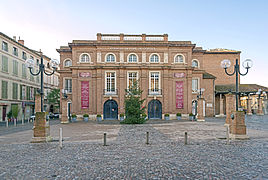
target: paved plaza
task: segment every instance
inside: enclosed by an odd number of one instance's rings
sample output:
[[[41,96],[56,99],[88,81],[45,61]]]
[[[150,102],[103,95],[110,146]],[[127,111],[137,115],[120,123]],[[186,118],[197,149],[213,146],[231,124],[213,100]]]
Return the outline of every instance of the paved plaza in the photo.
[[[247,131],[250,139],[242,141],[231,141],[230,145],[227,146],[225,137],[226,131],[223,118],[207,118],[205,122],[180,121],[176,120],[164,121],[151,121],[141,125],[122,125],[117,122],[112,121],[108,121],[100,123],[92,122],[82,122],[67,124],[61,124],[57,121],[52,122],[51,129],[51,135],[57,141],[59,137],[59,128],[62,127],[63,131],[64,140],[62,149],[58,148],[58,141],[40,144],[31,144],[30,142],[32,135],[31,124],[28,124],[10,128],[0,127],[0,179],[268,179],[268,116],[251,116],[246,118]],[[189,134],[188,145],[184,145],[184,135],[185,131]],[[107,142],[108,146],[103,146],[103,132],[107,133]],[[150,133],[149,145],[145,145],[146,137],[146,132]]]

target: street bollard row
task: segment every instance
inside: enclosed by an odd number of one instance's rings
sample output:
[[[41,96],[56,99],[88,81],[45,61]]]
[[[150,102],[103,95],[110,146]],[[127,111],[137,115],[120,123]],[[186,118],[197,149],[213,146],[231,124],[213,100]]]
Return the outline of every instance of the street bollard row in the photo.
[[[6,127],[9,127],[9,122],[7,117],[5,117]],[[24,125],[25,124],[25,120],[23,117],[21,121],[23,122],[20,124]],[[17,119],[14,119],[14,126],[17,126]],[[29,125],[30,122],[30,118],[27,119]],[[34,121],[33,120],[33,122],[34,122]]]

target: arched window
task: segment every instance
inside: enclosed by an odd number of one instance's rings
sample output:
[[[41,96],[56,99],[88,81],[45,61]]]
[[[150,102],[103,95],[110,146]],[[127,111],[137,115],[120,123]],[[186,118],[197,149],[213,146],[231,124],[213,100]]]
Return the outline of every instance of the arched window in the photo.
[[[111,54],[107,54],[106,57],[106,62],[115,62],[115,55],[110,53]]]
[[[158,63],[159,61],[159,55],[155,54],[152,54],[150,57],[150,62],[154,63]]]
[[[184,56],[181,54],[179,54],[175,56],[174,62],[177,63],[184,63],[185,61],[184,60]]]
[[[64,67],[68,67],[72,66],[72,61],[68,59],[64,61]]]
[[[80,57],[80,62],[85,63],[90,62],[90,56],[89,55],[84,53],[85,54],[81,54]]]
[[[200,66],[199,65],[198,60],[192,60],[192,67],[196,68]]]
[[[137,62],[137,55],[133,54],[130,54],[128,57],[128,62]]]

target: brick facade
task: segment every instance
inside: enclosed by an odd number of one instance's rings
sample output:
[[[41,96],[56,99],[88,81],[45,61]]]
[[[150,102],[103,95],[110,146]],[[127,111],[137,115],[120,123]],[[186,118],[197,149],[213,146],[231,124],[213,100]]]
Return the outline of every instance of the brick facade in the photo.
[[[174,115],[179,112],[186,115],[192,112],[192,101],[197,98],[198,93],[192,91],[192,80],[197,78],[198,84],[198,88],[205,88],[203,96],[205,103],[205,112],[206,116],[211,116],[215,115],[215,102],[214,89],[215,83],[233,83],[236,79],[233,77],[222,76],[224,72],[220,65],[221,60],[226,59],[234,60],[239,57],[240,51],[230,51],[218,52],[202,50],[202,48],[197,47],[189,41],[168,41],[168,37],[166,34],[162,35],[127,35],[121,34],[117,35],[111,34],[112,35],[97,34],[97,40],[74,40],[66,46],[62,46],[57,50],[60,54],[60,89],[66,89],[66,79],[71,79],[72,83],[72,92],[67,92],[68,96],[66,100],[61,102],[62,114],[67,114],[67,106],[62,104],[63,103],[71,102],[71,112],[81,116],[86,113],[95,116],[99,114],[103,115],[105,102],[112,100],[116,101],[118,108],[118,115],[124,112],[124,99],[128,81],[128,72],[137,72],[140,87],[143,91],[142,98],[145,98],[144,106],[148,107],[149,103],[153,100],[157,100],[161,102],[162,114],[168,113]],[[89,89],[88,93],[89,99],[89,107],[84,109],[81,106],[81,83],[86,80],[89,84]],[[106,78],[107,72],[115,72],[115,94],[105,94],[107,84]],[[159,92],[150,94],[151,90],[150,81],[151,76],[150,72],[157,72],[159,75]],[[177,82],[183,83],[183,107],[179,109],[176,105],[176,86]],[[129,62],[129,55],[134,54],[138,62]],[[159,62],[149,62],[154,54],[159,57]],[[111,53],[116,62],[107,62],[107,57]],[[85,54],[89,58],[89,62],[82,62],[81,58]],[[192,67],[192,60],[198,61],[197,67]],[[175,62],[176,57],[182,57],[183,62]],[[72,65],[67,67],[66,61],[70,61]],[[63,93],[61,93],[61,99],[63,98]]]

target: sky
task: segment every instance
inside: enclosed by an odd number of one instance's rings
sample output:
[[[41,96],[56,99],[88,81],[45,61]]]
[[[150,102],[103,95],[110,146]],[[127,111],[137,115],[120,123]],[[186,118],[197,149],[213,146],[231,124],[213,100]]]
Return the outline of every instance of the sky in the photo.
[[[241,51],[241,62],[248,58],[253,60],[253,66],[249,71],[248,75],[241,78],[241,83],[264,85],[268,87],[268,59],[266,54],[268,38],[268,0],[177,0],[80,0],[0,0],[0,32],[1,32],[11,37],[15,36],[25,41],[25,46],[37,50],[41,49],[48,57],[59,59],[59,55],[55,50],[61,46],[65,46],[73,40],[96,40],[96,33],[155,34],[162,34],[167,33],[169,36],[169,40],[184,40],[191,41],[197,45],[207,49],[221,48],[232,49]],[[241,71],[244,72],[241,66]]]

